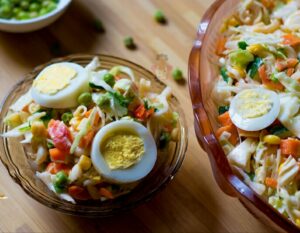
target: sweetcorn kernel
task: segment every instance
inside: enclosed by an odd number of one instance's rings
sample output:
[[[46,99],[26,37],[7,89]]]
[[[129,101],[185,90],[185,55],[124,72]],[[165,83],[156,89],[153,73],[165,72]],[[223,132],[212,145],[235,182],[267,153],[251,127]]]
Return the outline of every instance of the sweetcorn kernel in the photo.
[[[85,171],[89,169],[91,166],[91,159],[88,157],[84,155],[81,155],[80,160],[79,158],[78,164],[81,168],[81,169]]]
[[[279,145],[281,141],[280,137],[279,137],[275,135],[266,135],[265,137],[264,135],[263,141],[266,143],[273,145]]]
[[[34,121],[31,125],[31,131],[33,135],[33,136],[42,137],[46,137],[47,135],[47,131],[45,126],[43,122],[41,121]]]

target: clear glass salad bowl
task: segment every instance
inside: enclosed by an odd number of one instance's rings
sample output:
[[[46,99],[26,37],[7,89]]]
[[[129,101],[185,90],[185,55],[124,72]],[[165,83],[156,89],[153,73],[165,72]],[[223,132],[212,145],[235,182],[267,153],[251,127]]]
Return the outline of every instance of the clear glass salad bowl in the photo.
[[[216,108],[211,97],[211,92],[219,72],[214,62],[216,42],[220,34],[220,29],[222,24],[226,18],[233,14],[235,7],[241,0],[216,0],[206,12],[198,27],[197,36],[190,54],[189,63],[189,89],[194,112],[194,120],[195,130],[199,144],[207,152],[215,179],[221,189],[228,195],[238,198],[243,205],[253,214],[266,224],[279,231],[284,230],[288,232],[300,232],[296,226],[282,215],[251,189],[233,172],[221,147],[214,133],[215,133],[218,126]]]
[[[84,201],[73,204],[60,199],[44,185],[42,181],[36,177],[34,169],[24,149],[20,143],[18,138],[4,138],[0,137],[0,158],[7,170],[9,174],[14,180],[27,194],[37,201],[44,205],[67,214],[91,217],[101,217],[110,216],[123,211],[128,210],[150,199],[170,182],[180,167],[183,161],[187,147],[187,129],[183,112],[177,99],[173,95],[170,101],[171,108],[179,113],[179,141],[171,144],[165,151],[158,151],[158,157],[155,165],[150,174],[140,181],[140,183],[129,193],[112,200],[102,202],[98,201]],[[67,61],[76,63],[84,66],[88,64],[94,56],[98,56],[100,60],[102,68],[107,69],[117,65],[127,66],[132,69],[135,74],[137,81],[142,77],[151,81],[153,91],[158,92],[162,91],[165,85],[156,78],[151,72],[140,66],[124,59],[106,55],[71,55],[66,57],[55,59],[46,64],[37,67],[20,82],[14,86],[4,100],[0,110],[0,135],[9,129],[3,122],[3,120],[9,110],[10,105],[13,103],[31,87],[33,80],[40,71],[47,66],[53,63]]]

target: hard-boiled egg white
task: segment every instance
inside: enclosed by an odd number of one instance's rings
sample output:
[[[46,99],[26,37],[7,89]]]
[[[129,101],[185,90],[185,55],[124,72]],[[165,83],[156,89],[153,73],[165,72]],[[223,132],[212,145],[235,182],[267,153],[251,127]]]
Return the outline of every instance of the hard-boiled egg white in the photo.
[[[77,64],[69,62],[64,62],[51,65],[42,70],[36,78],[33,83],[31,94],[35,102],[45,107],[52,108],[60,108],[58,109],[76,107],[78,104],[77,99],[80,94],[89,90],[89,79],[88,72],[81,66]]]
[[[280,109],[280,101],[278,96],[275,92],[261,88],[251,89],[244,90],[239,93],[232,99],[229,110],[229,114],[232,121],[234,125],[243,130],[250,131],[256,131],[261,130],[267,127],[273,123],[277,117],[279,113]]]
[[[108,124],[102,128],[100,130],[96,135],[93,141],[92,146],[91,157],[93,165],[95,168],[102,176],[111,181],[119,183],[128,183],[140,180],[148,174],[152,169],[156,161],[157,155],[157,150],[155,142],[151,134],[142,124],[129,120],[120,120]],[[115,150],[117,156],[104,157],[108,146],[110,150]],[[111,140],[117,140],[119,135],[122,140],[118,141]],[[112,166],[117,166],[117,168],[112,168]],[[128,138],[124,138],[127,134]]]

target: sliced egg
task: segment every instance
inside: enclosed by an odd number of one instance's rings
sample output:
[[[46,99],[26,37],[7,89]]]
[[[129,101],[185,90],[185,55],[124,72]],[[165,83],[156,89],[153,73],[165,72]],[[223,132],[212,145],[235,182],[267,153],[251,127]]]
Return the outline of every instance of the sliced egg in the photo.
[[[50,108],[60,108],[58,109],[76,107],[78,104],[77,99],[80,94],[89,90],[89,83],[88,72],[81,66],[77,64],[69,62],[64,62],[51,65],[42,70],[36,78],[33,83],[31,94],[34,101],[42,106]]]
[[[130,120],[120,120],[108,124],[102,128],[100,130],[96,135],[93,141],[91,154],[92,162],[95,168],[102,176],[111,181],[119,183],[128,183],[140,180],[150,172],[154,166],[157,156],[157,148],[154,140],[148,129],[141,124]]]
[[[275,92],[261,88],[256,89],[250,89],[244,90],[239,93],[232,99],[229,110],[229,114],[232,121],[234,125],[243,130],[250,131],[256,131],[261,130],[267,127],[273,123],[279,114],[280,108],[280,103],[279,96]]]

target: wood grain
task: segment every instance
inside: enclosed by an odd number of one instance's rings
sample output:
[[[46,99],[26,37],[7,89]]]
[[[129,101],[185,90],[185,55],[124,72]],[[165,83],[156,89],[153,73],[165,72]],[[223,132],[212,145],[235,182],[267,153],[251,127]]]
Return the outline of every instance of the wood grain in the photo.
[[[14,34],[0,33],[0,101],[4,98],[10,88],[28,72],[36,66],[43,63],[56,56],[74,53],[104,53],[124,57],[150,69],[156,61],[156,55],[162,53],[168,55],[168,62],[174,67],[178,67],[184,71],[186,76],[188,56],[195,36],[197,25],[205,11],[213,0],[127,0],[75,0],[64,16],[58,21],[49,27],[36,32],[25,34]],[[179,85],[170,78],[164,81],[172,87],[174,93],[179,99],[185,111],[189,132],[189,145],[184,163],[175,178],[166,189],[149,202],[132,211],[114,217],[102,219],[88,219],[63,215],[40,204],[28,197],[11,179],[1,163],[0,168],[0,192],[6,194],[8,198],[0,201],[0,232],[7,232],[273,232],[269,228],[258,221],[250,214],[244,208],[238,201],[223,194],[217,186],[212,176],[211,169],[207,157],[198,144],[195,135],[193,127],[193,118],[187,85]],[[156,9],[163,9],[168,19],[168,25],[159,25],[153,19],[153,14]],[[127,50],[123,45],[124,36],[133,36],[139,49],[133,51]],[[95,17],[104,22],[106,31],[103,35],[95,32],[91,23]]]

